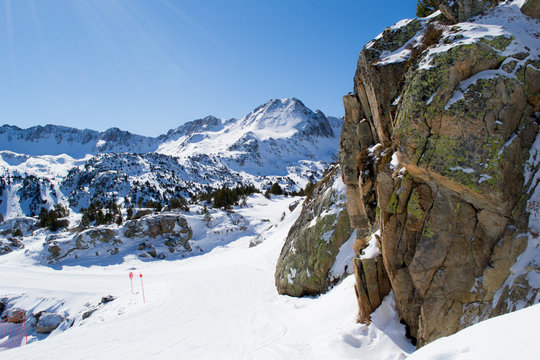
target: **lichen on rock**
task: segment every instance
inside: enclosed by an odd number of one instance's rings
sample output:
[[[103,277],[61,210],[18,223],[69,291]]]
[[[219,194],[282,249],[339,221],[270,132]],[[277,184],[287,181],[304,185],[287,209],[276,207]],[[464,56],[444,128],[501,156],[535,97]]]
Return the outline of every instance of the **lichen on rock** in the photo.
[[[347,190],[347,208],[357,233],[367,235],[380,226],[382,258],[400,316],[420,346],[477,322],[539,301],[537,283],[530,277],[540,271],[535,259],[524,263],[523,257],[540,258],[534,236],[523,236],[537,226],[527,214],[538,201],[531,187],[539,169],[530,152],[538,132],[540,96],[539,48],[531,46],[540,35],[532,20],[522,15],[514,3],[505,3],[487,12],[495,3],[480,1],[454,1],[449,11],[457,22],[484,13],[467,24],[450,25],[432,18],[430,26],[441,31],[441,38],[414,53],[405,66],[398,56],[396,62],[381,61],[386,38],[390,50],[396,47],[391,30],[368,44],[360,54],[353,92],[345,97],[345,123],[342,131],[339,157]],[[363,291],[369,287],[360,262],[355,269],[360,320],[369,322],[370,298]],[[516,24],[530,24],[530,31],[525,35],[517,29]],[[371,129],[371,137],[360,137],[361,129]],[[502,18],[501,25],[493,25],[493,20]],[[384,288],[384,279],[376,281]]]
[[[341,269],[336,269],[336,274],[331,271],[334,265],[341,246],[351,237],[352,231],[345,206],[345,190],[341,178],[339,166],[333,165],[328,169],[323,178],[306,197],[299,217],[290,230],[278,260],[275,276],[276,285],[279,293],[294,296],[317,295],[325,292],[345,275],[352,272],[351,266]]]

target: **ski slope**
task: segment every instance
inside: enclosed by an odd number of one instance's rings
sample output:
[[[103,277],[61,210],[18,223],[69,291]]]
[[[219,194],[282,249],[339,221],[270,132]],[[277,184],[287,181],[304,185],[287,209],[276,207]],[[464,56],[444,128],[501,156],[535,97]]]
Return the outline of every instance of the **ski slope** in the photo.
[[[106,266],[65,266],[59,271],[37,263],[24,255],[25,250],[32,251],[43,244],[28,244],[26,248],[0,257],[0,293],[15,302],[10,304],[36,313],[44,309],[66,314],[75,321],[71,328],[65,323],[48,337],[31,333],[29,345],[0,352],[1,359],[267,359],[403,359],[415,349],[404,339],[405,329],[399,323],[390,295],[378,310],[371,325],[356,324],[355,320],[357,309],[352,275],[325,295],[315,298],[294,298],[278,295],[274,283],[275,265],[289,229],[300,213],[301,206],[290,212],[287,206],[296,199],[279,196],[269,201],[260,195],[249,198],[249,207],[235,210],[251,221],[263,240],[258,246],[248,247],[254,236],[245,236],[202,255],[179,260],[144,262],[133,256],[127,256],[122,264]],[[100,298],[110,294],[117,298],[113,301],[99,306]],[[143,274],[146,303],[143,303],[139,273]],[[93,308],[98,309],[89,317],[82,321],[81,314]],[[134,272],[134,293],[132,296],[128,274]]]

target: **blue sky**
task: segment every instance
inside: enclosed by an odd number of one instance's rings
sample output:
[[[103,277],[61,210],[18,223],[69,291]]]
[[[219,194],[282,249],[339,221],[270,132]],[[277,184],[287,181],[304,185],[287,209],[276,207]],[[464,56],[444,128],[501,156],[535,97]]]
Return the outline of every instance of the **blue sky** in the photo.
[[[416,0],[357,1],[279,0],[193,0],[0,0],[0,91],[0,123],[27,127],[37,125],[54,124],[100,130],[115,127],[141,134],[156,136],[185,122],[211,114],[223,118],[240,117],[272,98],[297,97],[312,109],[320,109],[328,115],[343,116],[341,97],[351,90],[358,55],[363,45],[387,27],[403,18],[415,16]]]

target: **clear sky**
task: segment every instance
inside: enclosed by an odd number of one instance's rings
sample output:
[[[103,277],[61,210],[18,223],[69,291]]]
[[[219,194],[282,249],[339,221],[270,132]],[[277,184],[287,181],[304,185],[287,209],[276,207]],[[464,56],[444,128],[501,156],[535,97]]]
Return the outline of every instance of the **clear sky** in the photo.
[[[356,0],[26,0],[0,0],[0,123],[28,127],[36,125],[54,124],[100,130],[115,127],[145,135],[156,136],[189,121],[211,114],[223,118],[240,117],[272,98],[297,97],[312,109],[320,109],[328,115],[343,116],[342,96],[352,90],[357,58],[362,47],[385,28],[403,18],[415,16],[416,0],[394,0],[378,1]]]

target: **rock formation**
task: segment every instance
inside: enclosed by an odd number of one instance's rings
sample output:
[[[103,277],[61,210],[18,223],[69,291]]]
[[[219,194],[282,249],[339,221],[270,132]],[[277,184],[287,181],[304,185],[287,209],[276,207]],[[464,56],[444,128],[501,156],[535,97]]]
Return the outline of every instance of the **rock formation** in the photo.
[[[62,315],[48,312],[44,312],[39,314],[38,320],[35,328],[37,333],[43,333],[48,334],[55,330],[61,323],[65,321],[65,319]]]
[[[138,251],[140,257],[147,257],[164,259],[170,253],[191,251],[189,240],[193,237],[193,232],[186,219],[178,213],[172,212],[164,212],[156,214],[149,214],[137,219],[127,221],[121,228],[103,226],[92,228],[66,236],[62,234],[52,234],[47,236],[46,241],[47,259],[49,263],[56,263],[67,259],[68,255],[76,258],[80,255],[87,253],[118,255],[123,244],[127,245],[133,243],[132,247]]]
[[[539,263],[538,234],[530,217],[535,206],[538,163],[536,151],[540,104],[540,65],[538,43],[538,21],[522,15],[516,2],[506,2],[463,24],[458,23],[479,14],[495,4],[483,1],[442,1],[441,9],[445,17],[435,15],[427,18],[403,21],[388,29],[364,47],[359,57],[353,93],[344,97],[345,117],[339,155],[351,224],[357,231],[357,248],[365,247],[371,233],[380,228],[382,258],[400,316],[420,346],[477,322],[539,301],[537,276],[540,272]],[[384,291],[386,278],[379,275],[366,282],[364,261],[356,259],[354,263],[360,307],[360,320],[369,321],[369,309],[379,305],[365,302]],[[515,25],[528,27],[528,32],[520,32]],[[448,25],[448,18],[458,25]]]
[[[527,0],[523,5],[521,8],[522,13],[528,16],[533,17],[537,19],[540,19],[540,1],[538,0]]]
[[[316,295],[326,292],[331,285],[340,280],[344,274],[350,273],[353,269],[339,268],[340,262],[336,262],[341,246],[350,238],[352,231],[345,206],[345,197],[344,186],[340,179],[339,166],[333,165],[328,169],[321,182],[317,183],[303,204],[301,214],[290,230],[278,261],[275,276],[278,293],[294,296]]]

